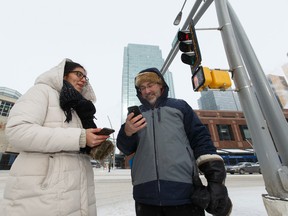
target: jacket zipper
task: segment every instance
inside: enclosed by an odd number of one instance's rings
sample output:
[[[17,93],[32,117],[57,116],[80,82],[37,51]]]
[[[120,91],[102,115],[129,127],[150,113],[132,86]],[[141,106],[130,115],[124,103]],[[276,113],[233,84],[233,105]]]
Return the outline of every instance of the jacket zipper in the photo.
[[[187,146],[186,149],[190,158],[192,165],[192,170],[193,168],[192,173],[193,177],[196,176],[198,176],[199,175],[197,171],[196,173],[196,169],[198,172],[198,169],[195,159],[192,158],[194,158],[188,148]]]
[[[158,197],[160,197],[161,188],[160,186],[159,173],[158,166],[159,162],[158,164],[157,149],[156,143],[155,128],[155,124],[154,119],[155,121],[154,107],[152,110],[152,114],[153,130],[153,140],[155,160],[155,168],[157,180],[158,188]],[[160,202],[160,207],[162,204],[160,200]]]
[[[45,177],[41,185],[41,189],[44,190],[46,190],[49,186],[51,182],[52,174],[53,170],[52,172],[54,165],[54,157],[53,155],[49,155],[48,162],[48,169]]]

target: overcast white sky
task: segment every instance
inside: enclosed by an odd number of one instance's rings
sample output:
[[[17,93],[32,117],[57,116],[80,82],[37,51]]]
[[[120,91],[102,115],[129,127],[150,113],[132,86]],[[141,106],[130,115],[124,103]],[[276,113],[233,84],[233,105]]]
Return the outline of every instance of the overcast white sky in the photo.
[[[184,9],[182,21],[179,26],[174,26],[173,21],[180,10],[184,1],[168,0],[122,0],[106,1],[84,0],[51,0],[47,1],[31,0],[10,0],[0,2],[0,48],[1,70],[0,86],[8,87],[16,90],[23,94],[32,86],[37,76],[59,63],[63,58],[68,57],[86,67],[90,81],[94,88],[97,98],[96,107],[97,127],[111,127],[107,115],[112,122],[112,127],[118,130],[120,126],[121,98],[121,81],[124,47],[131,43],[154,45],[158,45],[162,51],[163,59],[166,58],[171,48],[171,44],[178,30],[184,23],[195,1],[188,0]],[[280,75],[284,76],[280,67],[288,61],[287,55],[288,49],[288,31],[287,27],[288,15],[287,11],[288,5],[288,0],[267,1],[253,0],[229,0],[247,34],[265,73]],[[197,31],[198,38],[202,56],[202,64],[211,68],[229,68],[223,47],[220,33],[216,31]],[[189,66],[182,64],[179,52],[169,69],[173,74],[176,97],[184,99],[194,108],[198,108],[197,101],[199,94],[192,91],[191,76]],[[218,27],[218,22],[214,2],[197,24],[196,28],[211,28]]]

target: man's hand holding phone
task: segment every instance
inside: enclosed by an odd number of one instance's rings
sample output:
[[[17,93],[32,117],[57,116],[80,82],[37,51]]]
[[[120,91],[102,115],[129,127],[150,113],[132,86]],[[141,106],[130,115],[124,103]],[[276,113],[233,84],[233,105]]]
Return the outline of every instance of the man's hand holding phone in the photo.
[[[134,113],[134,117],[135,117],[141,114],[141,112],[138,106],[131,106],[129,107],[128,108],[128,114],[132,113],[133,112]]]
[[[125,128],[125,132],[127,136],[131,136],[135,133],[142,129],[142,128],[146,127],[147,124],[145,118],[143,118],[143,117],[140,110],[138,106],[130,106],[132,107],[128,107],[128,115],[126,119]]]

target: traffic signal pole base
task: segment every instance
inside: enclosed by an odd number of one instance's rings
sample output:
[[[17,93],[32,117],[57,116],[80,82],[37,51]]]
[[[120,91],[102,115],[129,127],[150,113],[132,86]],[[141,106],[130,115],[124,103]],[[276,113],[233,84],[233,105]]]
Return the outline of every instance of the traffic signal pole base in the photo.
[[[282,199],[275,197],[273,197],[267,194],[262,194],[262,196],[263,202],[267,212],[268,216],[287,216],[288,212],[288,199]]]

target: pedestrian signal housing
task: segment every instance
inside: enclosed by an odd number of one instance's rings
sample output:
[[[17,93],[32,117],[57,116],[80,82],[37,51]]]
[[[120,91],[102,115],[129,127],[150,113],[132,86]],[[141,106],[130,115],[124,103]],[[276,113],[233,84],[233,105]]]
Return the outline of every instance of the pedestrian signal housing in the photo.
[[[219,89],[224,90],[231,87],[232,83],[230,77],[229,72],[224,70],[219,70],[217,69],[211,70],[207,67],[204,67],[200,66],[197,70],[192,76],[192,80],[193,88],[194,91],[201,91],[208,88],[213,89]]]
[[[192,80],[193,88],[194,91],[201,91],[209,86],[209,85],[212,81],[212,79],[211,72],[209,68],[200,66],[197,70],[192,76]]]

